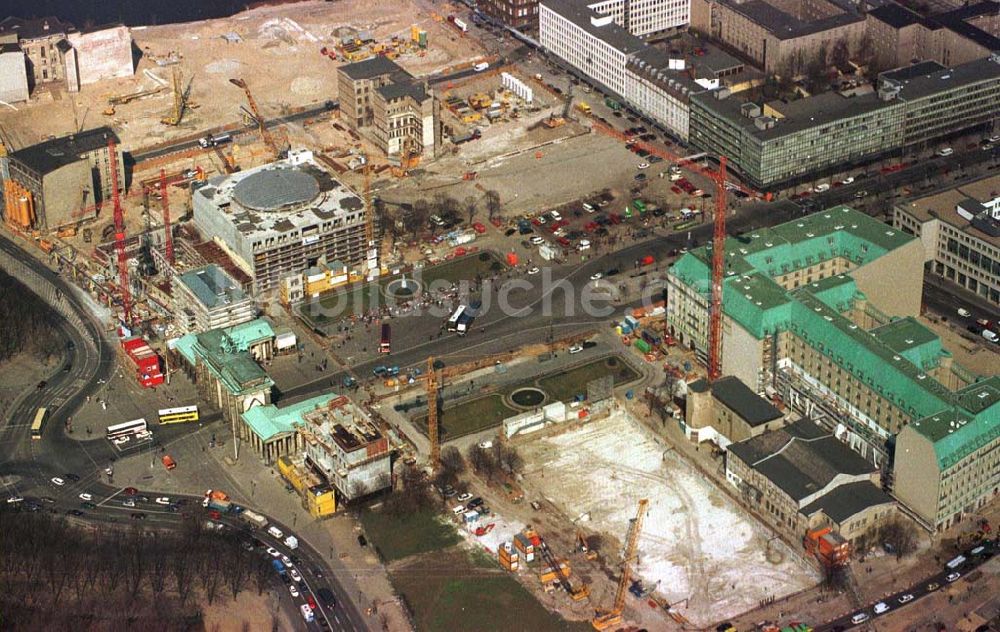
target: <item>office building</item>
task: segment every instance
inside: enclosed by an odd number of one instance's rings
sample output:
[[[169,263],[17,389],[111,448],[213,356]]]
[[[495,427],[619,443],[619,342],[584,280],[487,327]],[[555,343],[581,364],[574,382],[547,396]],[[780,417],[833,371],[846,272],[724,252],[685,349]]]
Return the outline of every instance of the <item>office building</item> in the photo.
[[[573,0],[542,0],[539,16],[539,40],[543,47],[563,60],[606,92],[649,117],[663,129],[683,140],[688,138],[688,101],[691,95],[719,85],[718,77],[693,78],[684,58],[675,58],[640,39],[641,35],[682,25],[687,21],[687,2],[627,3],[614,0],[590,3]]]
[[[290,274],[307,270],[322,259],[342,261],[350,266],[377,265],[366,253],[364,203],[359,197],[318,165],[309,151],[295,150],[284,160],[233,174],[214,177],[203,183],[196,184],[192,194],[195,226],[205,238],[212,239],[226,251],[237,265],[252,277],[253,292],[277,291],[281,280]]]
[[[972,455],[1000,441],[1000,408],[981,387],[1000,381],[997,377],[984,380],[955,363],[938,338],[914,318],[920,311],[924,253],[920,240],[846,207],[836,207],[781,225],[727,240],[726,273],[723,289],[722,374],[736,376],[750,388],[815,421],[880,469],[884,486],[891,489],[900,484],[911,490],[916,471],[902,461],[896,437],[920,421],[949,415],[969,422],[929,441],[934,450],[949,450],[948,468],[957,462],[969,466],[965,475],[979,481],[995,476],[990,459],[975,460]],[[706,355],[709,317],[711,245],[684,254],[668,272],[667,324],[669,332],[703,359]],[[982,485],[971,503],[980,504],[989,491]],[[945,523],[928,519],[926,525],[934,529]]]
[[[691,0],[691,28],[720,41],[751,59],[755,65],[769,74],[790,75],[800,74],[825,50],[828,57],[838,42],[843,41],[851,53],[857,50],[865,33],[865,17],[852,2],[842,0]]]
[[[803,418],[784,428],[769,431],[729,445],[726,452],[726,480],[738,490],[740,501],[791,542],[800,542],[807,532],[828,527],[852,544],[865,533],[873,533],[896,513],[896,502],[878,487],[879,473],[876,468],[810,419]]]
[[[127,26],[115,25],[79,30],[71,24],[52,17],[29,19],[9,17],[0,22],[0,44],[14,44],[19,46],[22,53],[21,66],[27,70],[29,90],[33,91],[35,87],[56,84],[72,92],[80,91],[80,86],[111,78],[132,76],[134,72],[131,36]],[[12,76],[18,75],[23,68],[6,64],[0,67],[0,85],[6,85]]]
[[[808,181],[909,149],[918,150],[960,132],[988,132],[1000,110],[1000,54],[947,69],[936,62],[924,62],[880,74],[877,91],[868,94],[826,93],[789,102],[777,101],[762,104],[736,101],[723,87],[691,96],[690,143],[702,151],[729,157],[729,165],[755,188],[770,188]]]
[[[440,141],[439,118],[439,106],[433,92],[426,83],[419,82],[411,75],[387,57],[377,56],[342,66],[338,69],[338,94],[341,111],[341,120],[356,132],[370,138],[390,159],[423,155],[432,156]]]
[[[108,140],[113,138],[117,144],[118,138],[109,127],[101,127],[50,140],[9,153],[7,160],[10,179],[5,184],[5,207],[8,220],[23,228],[33,228],[45,232],[97,217],[97,204],[111,198],[111,184]],[[124,191],[125,175],[121,146],[116,144],[119,191]]]
[[[1000,40],[997,36],[996,3],[987,1],[967,3],[955,9],[938,14],[920,15],[896,3],[888,2],[867,12],[866,33],[874,49],[874,60],[878,68],[892,68],[904,65],[915,59],[934,61],[945,66],[961,65],[974,60],[989,57],[991,53],[1000,50]]]
[[[231,327],[255,319],[257,314],[256,305],[252,297],[248,296],[232,277],[216,264],[211,264],[204,267],[188,271],[174,277],[171,287],[174,315],[173,324],[183,333],[200,332]]]
[[[1000,175],[965,184],[947,191],[899,204],[894,207],[893,225],[900,230],[918,237],[924,249],[925,272],[947,280],[977,295],[1000,309],[1000,194]]]

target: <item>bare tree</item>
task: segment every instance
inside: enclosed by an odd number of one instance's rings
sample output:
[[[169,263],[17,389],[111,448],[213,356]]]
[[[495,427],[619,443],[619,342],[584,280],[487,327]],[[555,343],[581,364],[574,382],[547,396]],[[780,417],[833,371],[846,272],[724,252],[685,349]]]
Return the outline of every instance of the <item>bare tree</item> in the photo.
[[[839,69],[846,67],[850,59],[850,53],[848,41],[845,37],[840,37],[834,44],[831,55],[831,63]]]
[[[917,549],[917,531],[913,523],[898,517],[883,525],[879,530],[879,539],[894,549],[897,560],[901,559],[914,553]]]
[[[484,201],[488,216],[491,221],[498,216],[502,210],[500,192],[491,189],[486,191],[484,195]]]
[[[251,577],[257,592],[258,596],[262,595],[264,591],[269,585],[272,579],[271,572],[271,565],[267,559],[258,555],[253,561],[251,571]]]
[[[465,472],[466,466],[465,461],[457,447],[450,445],[442,449],[440,458],[441,462],[441,467],[452,472],[456,475],[460,475]]]
[[[514,447],[506,443],[497,441],[493,444],[497,447],[497,459],[503,469],[512,474],[519,472],[523,467],[524,463],[523,459]]]
[[[412,238],[415,238],[422,228],[426,227],[430,214],[430,206],[427,200],[421,199],[413,203],[412,207],[409,213],[405,216],[404,223]]]
[[[199,580],[206,598],[209,605],[213,603],[217,596],[223,580],[223,566],[225,558],[225,552],[221,542],[215,541],[209,545],[201,557]]]
[[[465,198],[464,203],[464,208],[468,218],[468,223],[472,223],[475,216],[479,209],[479,205],[478,201],[475,197],[470,195]]]

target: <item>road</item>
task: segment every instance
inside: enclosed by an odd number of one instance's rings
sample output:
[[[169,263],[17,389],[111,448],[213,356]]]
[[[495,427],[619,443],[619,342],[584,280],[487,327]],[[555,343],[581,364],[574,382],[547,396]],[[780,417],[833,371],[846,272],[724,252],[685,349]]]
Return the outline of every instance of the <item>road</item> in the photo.
[[[984,543],[983,550],[977,555],[973,555],[970,549],[964,553],[965,561],[954,568],[945,568],[941,571],[920,581],[909,588],[888,596],[877,603],[883,604],[879,613],[874,612],[875,603],[814,628],[815,632],[840,632],[868,622],[877,623],[880,617],[886,616],[900,608],[920,608],[920,602],[922,598],[953,583],[966,581],[966,577],[996,554],[996,541]]]
[[[66,432],[66,422],[88,395],[92,395],[111,375],[115,367],[114,352],[88,311],[71,298],[87,329],[86,338],[63,319],[59,319],[56,332],[68,354],[65,363],[46,379],[45,386],[26,394],[0,428],[0,475],[5,485],[5,497],[52,498],[51,510],[61,513],[80,509],[80,493],[91,493],[97,507],[74,519],[95,523],[119,523],[132,513],[139,511],[145,515],[144,524],[154,528],[175,529],[182,526],[182,514],[153,503],[134,509],[122,506],[121,489],[105,482],[104,469],[113,463],[116,455],[104,437],[82,441],[82,430],[77,427],[71,435]],[[305,562],[301,567],[306,584],[328,587],[336,596],[337,606],[333,609],[321,608],[320,615],[327,618],[332,629],[356,632],[367,629],[366,621],[321,554],[300,538],[300,547],[295,553]],[[74,297],[65,281],[4,237],[0,236],[0,247],[49,281],[67,297]],[[47,407],[51,412],[41,440],[30,439],[30,424],[38,407]],[[266,534],[256,534],[259,539],[287,554],[293,553]],[[183,499],[196,508],[203,499],[195,496],[176,496],[172,500]],[[269,522],[290,535],[294,530],[269,518]],[[235,527],[246,528],[234,516],[224,520]],[[63,479],[64,485],[53,484],[54,476]],[[157,496],[153,490],[147,496]]]
[[[133,152],[132,157],[136,163],[156,158],[173,153],[199,147],[199,141],[195,139],[171,144],[144,151],[140,150],[137,154]],[[320,115],[332,110],[326,103],[321,105],[292,114],[268,120],[264,123],[268,129],[287,123],[296,122]],[[203,136],[224,132],[222,127],[205,130]],[[252,127],[241,131],[233,132],[234,136],[243,133],[252,134],[256,132]]]

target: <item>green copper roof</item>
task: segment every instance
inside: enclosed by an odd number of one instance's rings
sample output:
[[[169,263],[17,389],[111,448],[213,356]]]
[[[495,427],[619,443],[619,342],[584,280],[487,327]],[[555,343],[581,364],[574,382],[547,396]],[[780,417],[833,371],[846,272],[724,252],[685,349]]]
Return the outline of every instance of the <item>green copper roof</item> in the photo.
[[[914,364],[924,370],[931,370],[937,366],[942,355],[947,353],[942,347],[939,337],[912,317],[906,317],[891,322],[870,331],[878,340],[895,352],[905,357]]]
[[[958,405],[913,422],[912,428],[933,443],[939,466],[943,469],[951,467],[968,455],[1000,438],[1000,376],[994,376],[988,379],[968,386],[956,393]]]
[[[212,330],[206,332],[188,334],[177,340],[174,348],[192,365],[203,363],[210,373],[220,381],[231,393],[238,394],[249,389],[255,390],[272,387],[274,382],[249,354],[248,350],[252,344],[273,338],[274,334],[270,325],[266,320],[258,319],[229,328]]]
[[[302,424],[303,415],[324,406],[339,395],[333,394],[327,394],[314,397],[298,403],[279,408],[272,404],[264,406],[257,406],[246,411],[241,416],[244,421],[262,441],[267,441],[280,434],[291,432],[298,426]]]

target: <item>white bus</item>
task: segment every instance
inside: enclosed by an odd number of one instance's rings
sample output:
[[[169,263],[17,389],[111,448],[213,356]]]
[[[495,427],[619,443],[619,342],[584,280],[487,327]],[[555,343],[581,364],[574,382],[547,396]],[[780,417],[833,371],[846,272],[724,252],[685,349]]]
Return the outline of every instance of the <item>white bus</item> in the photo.
[[[199,421],[199,411],[195,404],[190,406],[185,406],[158,410],[158,419],[160,424],[166,424]]]
[[[112,440],[120,437],[137,435],[147,431],[147,421],[143,418],[107,427],[107,439]]]
[[[449,332],[453,332],[457,330],[459,320],[465,311],[467,306],[461,304],[449,318],[447,322],[447,329]]]

